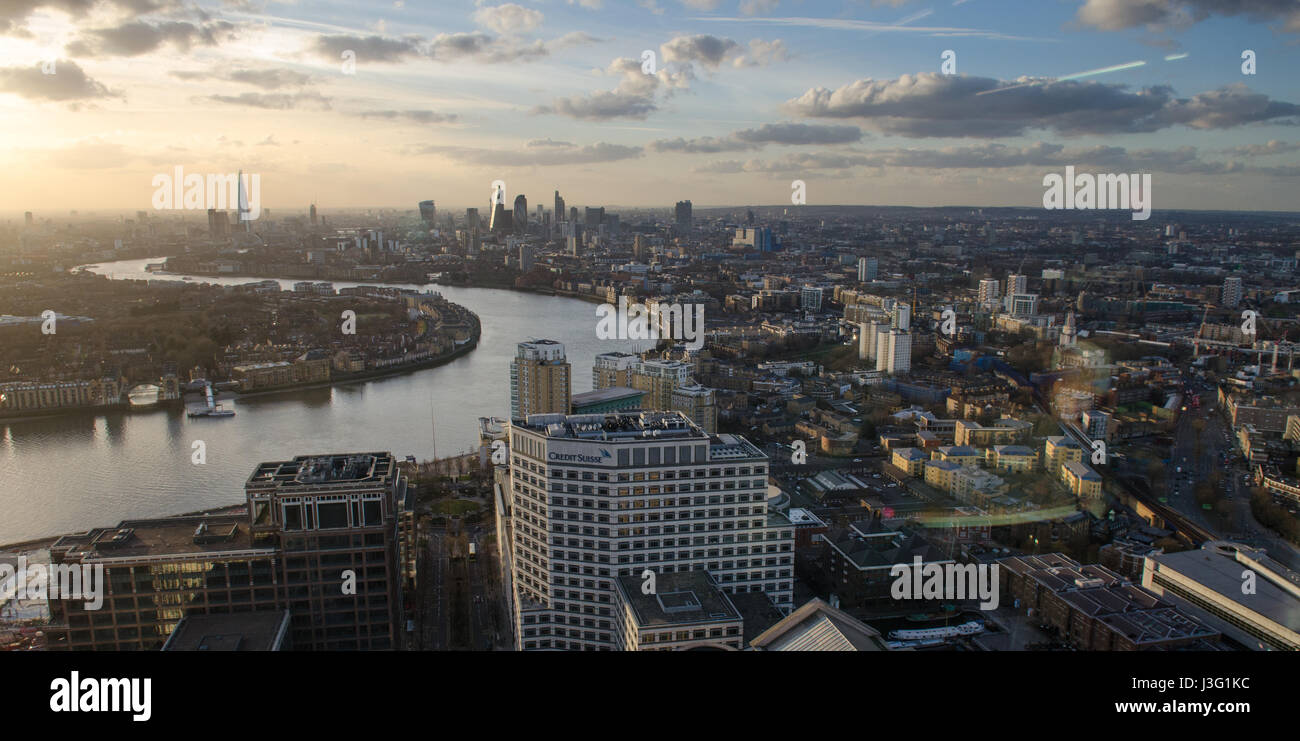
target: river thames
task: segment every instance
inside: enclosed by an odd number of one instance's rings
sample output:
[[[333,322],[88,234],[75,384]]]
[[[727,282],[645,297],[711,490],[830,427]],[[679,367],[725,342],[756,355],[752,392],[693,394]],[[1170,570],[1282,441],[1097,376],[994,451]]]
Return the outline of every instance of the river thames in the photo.
[[[494,289],[386,284],[409,289],[432,290],[478,314],[482,323],[479,347],[447,364],[401,375],[330,387],[261,394],[222,402],[238,414],[229,418],[187,418],[182,408],[128,412],[90,413],[0,424],[0,544],[115,524],[122,519],[162,516],[243,502],[243,484],[257,463],[313,453],[382,451],[428,459],[435,449],[440,457],[477,448],[478,417],[509,415],[509,364],[518,341],[546,337],[564,343],[572,369],[574,394],[592,389],[591,367],[596,354],[616,350],[637,351],[638,342],[596,338],[596,305],[576,299]],[[156,276],[145,273],[145,265],[161,258],[99,264],[91,271],[114,278],[181,280],[183,275]],[[196,282],[237,285],[262,279],[192,276]],[[207,464],[191,464],[192,443],[205,441]],[[336,289],[359,284],[336,280]],[[280,280],[287,289],[295,280]]]

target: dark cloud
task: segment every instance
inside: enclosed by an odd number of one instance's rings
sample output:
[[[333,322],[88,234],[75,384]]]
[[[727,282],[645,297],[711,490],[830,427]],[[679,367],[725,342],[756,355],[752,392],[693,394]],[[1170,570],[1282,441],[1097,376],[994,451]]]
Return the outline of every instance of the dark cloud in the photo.
[[[689,63],[699,63],[708,68],[716,68],[728,57],[743,48],[733,40],[705,34],[698,35],[679,36],[662,45],[660,49],[664,62]]]
[[[1141,26],[1183,28],[1215,16],[1243,16],[1252,21],[1281,21],[1283,31],[1300,32],[1300,5],[1294,0],[1086,0],[1076,14],[1077,21],[1083,25],[1109,31],[1126,29]]]
[[[550,52],[541,40],[529,42],[516,39],[496,37],[480,32],[440,34],[433,38],[428,55],[436,61],[455,61],[467,59],[488,63],[500,63],[518,60],[545,57]]]
[[[41,10],[59,11],[80,19],[97,8],[107,10],[125,17],[182,9],[184,0],[3,0],[0,4],[0,35],[31,36],[25,25],[26,19],[34,12]]]
[[[120,56],[136,56],[154,51],[168,44],[182,52],[187,52],[194,46],[217,46],[220,42],[236,37],[236,27],[227,21],[216,21],[200,24],[181,21],[170,21],[155,23],[140,21],[131,21],[117,26],[82,31],[66,47],[68,54],[79,57]]]
[[[1153,132],[1179,124],[1202,129],[1219,129],[1256,122],[1288,123],[1300,115],[1300,105],[1273,100],[1238,83],[1183,99],[1176,98],[1172,89],[1164,85],[1130,92],[1125,86],[1095,82],[1037,80],[1025,78],[1010,83],[989,78],[922,73],[891,80],[860,79],[837,89],[815,88],[784,104],[789,112],[806,117],[864,119],[883,132],[915,137],[963,137],[992,138],[1018,136],[1036,128],[1071,135]]]
[[[343,53],[349,51],[353,53],[358,64],[371,62],[380,63],[395,63],[423,55],[420,38],[415,36],[393,38],[376,35],[364,36],[343,34],[339,35],[323,35],[316,38],[310,50],[326,61],[337,62],[341,60]]]
[[[678,138],[657,140],[651,143],[650,148],[657,152],[712,153],[761,149],[764,145],[771,144],[788,146],[846,144],[859,141],[862,137],[862,131],[855,126],[803,124],[799,123],[764,124],[756,129],[739,130],[723,137],[708,136],[691,139]]]
[[[54,61],[51,74],[46,74],[46,68],[41,64],[25,67],[12,67],[0,68],[0,91],[12,93],[31,100],[62,101],[76,101],[115,97],[122,97],[121,93],[115,92],[89,77],[82,68],[73,61],[63,59]]]
[[[786,145],[833,144],[853,143],[861,140],[862,132],[858,127],[842,125],[821,125],[797,123],[779,123],[775,124],[765,124],[757,129],[749,129],[735,132],[734,136],[744,142],[760,144],[770,143]]]

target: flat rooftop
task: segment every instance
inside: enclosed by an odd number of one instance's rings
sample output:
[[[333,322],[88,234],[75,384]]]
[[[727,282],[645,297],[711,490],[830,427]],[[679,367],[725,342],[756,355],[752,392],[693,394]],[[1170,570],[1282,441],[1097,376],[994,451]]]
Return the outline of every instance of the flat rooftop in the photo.
[[[162,651],[281,651],[284,637],[288,632],[289,612],[284,610],[226,614],[186,615],[176,626],[163,647]]]
[[[639,629],[658,628],[666,626],[733,621],[741,620],[740,613],[727,595],[713,581],[705,570],[656,574],[654,594],[643,594],[642,589],[643,579],[637,574],[619,577],[617,583],[621,599],[630,606]]]
[[[335,484],[349,484],[353,485],[372,484],[378,486],[386,485],[397,472],[393,454],[386,452],[309,455],[298,456],[289,461],[267,462],[259,463],[245,485],[251,488],[289,488]]]
[[[626,387],[610,387],[572,395],[571,402],[574,407],[591,404],[615,401],[630,398],[642,398],[646,392]]]
[[[65,553],[69,560],[89,561],[103,559],[128,558],[168,555],[184,555],[249,550],[254,548],[248,529],[246,516],[227,515],[191,516],[142,520],[126,520],[111,528],[98,528],[82,533],[66,535],[58,539],[51,547],[51,551]]]
[[[1294,631],[1300,632],[1300,597],[1272,582],[1272,578],[1291,580],[1296,574],[1272,559],[1255,561],[1270,569],[1278,569],[1269,574],[1237,561],[1233,556],[1214,549],[1202,549],[1150,556],[1157,565],[1157,571],[1171,570],[1217,593],[1221,598],[1235,603],[1245,610],[1250,610]],[[1248,568],[1256,572],[1255,594],[1242,594],[1243,571]]]

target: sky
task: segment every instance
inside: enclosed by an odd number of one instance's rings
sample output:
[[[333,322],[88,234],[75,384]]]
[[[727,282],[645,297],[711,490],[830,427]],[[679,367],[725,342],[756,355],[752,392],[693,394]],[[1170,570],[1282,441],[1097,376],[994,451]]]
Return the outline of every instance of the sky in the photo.
[[[158,174],[257,173],[263,209],[400,207],[433,198],[441,210],[487,205],[494,180],[505,181],[507,203],[521,193],[549,208],[557,188],[570,206],[665,207],[688,198],[698,207],[790,204],[793,180],[803,180],[808,204],[1041,206],[1048,172],[1152,173],[1154,209],[1296,210],[1300,197],[1300,1],[1280,0],[522,0],[515,2],[422,0],[3,0],[0,11],[0,213],[150,209]]]

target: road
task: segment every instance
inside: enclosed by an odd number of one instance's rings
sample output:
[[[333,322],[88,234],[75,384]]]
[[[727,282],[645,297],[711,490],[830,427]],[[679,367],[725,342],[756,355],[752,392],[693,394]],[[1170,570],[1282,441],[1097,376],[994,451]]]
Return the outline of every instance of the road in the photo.
[[[445,528],[430,529],[428,545],[421,554],[420,592],[419,639],[417,647],[427,650],[511,650],[502,592],[496,572],[495,546],[474,526],[465,532],[466,541],[476,544],[477,556],[472,561],[458,549],[453,559],[453,546],[458,536],[448,534]]]
[[[1218,408],[1213,389],[1203,385],[1195,385],[1194,390],[1201,393],[1202,403],[1199,409],[1189,409],[1182,413],[1176,426],[1166,478],[1169,483],[1168,504],[1197,524],[1228,539],[1266,549],[1274,559],[1294,569],[1300,568],[1300,550],[1257,522],[1250,509],[1250,488],[1242,481],[1248,470],[1242,464],[1228,468],[1223,462],[1224,454],[1237,455],[1228,422]],[[1196,502],[1194,490],[1197,483],[1207,481],[1215,470],[1222,472],[1231,514],[1224,524]],[[1197,456],[1196,420],[1204,421],[1204,430],[1200,433],[1201,451]],[[1176,472],[1180,466],[1183,470],[1182,476]]]

